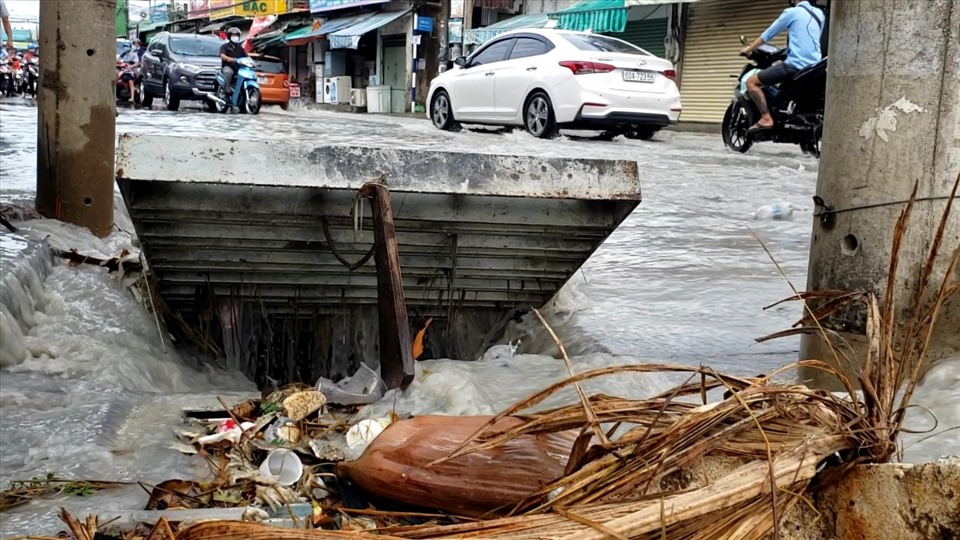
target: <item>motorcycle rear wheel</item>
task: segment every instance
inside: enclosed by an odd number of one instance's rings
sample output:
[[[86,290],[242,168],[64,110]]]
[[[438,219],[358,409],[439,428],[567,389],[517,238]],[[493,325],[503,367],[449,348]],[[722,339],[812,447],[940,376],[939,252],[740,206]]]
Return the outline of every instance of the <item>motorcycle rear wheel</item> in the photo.
[[[728,148],[740,153],[745,153],[749,150],[753,143],[752,137],[746,132],[749,128],[749,113],[739,102],[733,101],[724,114],[722,126],[722,135],[724,143]]]

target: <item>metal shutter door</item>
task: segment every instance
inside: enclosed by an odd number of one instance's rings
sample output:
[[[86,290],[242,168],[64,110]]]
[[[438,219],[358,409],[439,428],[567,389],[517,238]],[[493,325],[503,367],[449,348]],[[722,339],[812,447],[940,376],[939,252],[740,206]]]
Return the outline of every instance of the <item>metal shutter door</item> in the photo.
[[[743,34],[750,42],[758,36],[787,8],[783,0],[703,0],[689,5],[689,15],[681,75],[682,121],[720,123],[732,96],[734,86],[746,60],[738,55],[742,46],[738,38]],[[785,32],[772,43],[778,46],[786,46],[786,36]]]
[[[667,24],[668,20],[665,18],[657,18],[638,21],[628,21],[623,33],[611,33],[606,35],[626,41],[646,50],[651,53],[662,58],[665,54],[664,40],[667,35]]]

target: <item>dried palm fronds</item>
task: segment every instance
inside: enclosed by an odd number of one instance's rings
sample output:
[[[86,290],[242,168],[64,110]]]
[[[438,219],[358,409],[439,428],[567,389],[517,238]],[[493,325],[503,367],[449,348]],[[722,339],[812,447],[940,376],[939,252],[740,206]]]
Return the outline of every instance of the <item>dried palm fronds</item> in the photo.
[[[565,475],[510,511],[516,516],[461,525],[392,530],[392,534],[413,538],[722,538],[777,538],[779,516],[798,501],[818,469],[828,458],[847,467],[863,462],[882,463],[893,457],[904,416],[917,383],[942,306],[960,289],[956,276],[960,258],[960,247],[949,254],[943,281],[931,297],[928,291],[960,180],[958,176],[941,219],[904,324],[894,303],[900,252],[917,189],[896,223],[886,291],[882,300],[871,293],[798,293],[794,298],[804,302],[805,316],[796,326],[815,332],[828,341],[833,337],[821,321],[853,301],[866,306],[868,348],[856,380],[864,395],[860,399],[853,383],[843,372],[819,361],[806,360],[784,369],[802,367],[818,369],[837,379],[847,391],[846,397],[798,386],[788,387],[772,383],[772,377],[741,378],[722,375],[709,369],[669,365],[641,365],[599,369],[577,375],[509,408],[472,436],[448,459],[503,444],[519,436],[579,428],[584,443],[575,445]],[[519,414],[564,387],[598,376],[647,371],[687,372],[700,378],[649,400],[632,400],[596,395],[576,404],[524,417],[525,423],[505,432],[489,434],[486,429],[501,417]],[[737,456],[751,462],[708,486],[684,493],[664,494],[651,499],[664,479],[708,456]],[[618,437],[594,437],[600,425],[634,426]],[[722,401],[706,404],[706,391],[720,386],[728,389]],[[703,405],[678,400],[699,394]],[[805,303],[814,297],[823,302],[814,309]]]

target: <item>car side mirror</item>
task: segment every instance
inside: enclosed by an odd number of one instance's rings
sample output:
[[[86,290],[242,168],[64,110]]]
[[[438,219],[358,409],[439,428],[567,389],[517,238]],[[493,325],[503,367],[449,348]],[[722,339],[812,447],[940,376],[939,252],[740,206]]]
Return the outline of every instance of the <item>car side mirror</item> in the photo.
[[[467,58],[464,56],[459,56],[454,60],[454,64],[464,69],[467,65]]]

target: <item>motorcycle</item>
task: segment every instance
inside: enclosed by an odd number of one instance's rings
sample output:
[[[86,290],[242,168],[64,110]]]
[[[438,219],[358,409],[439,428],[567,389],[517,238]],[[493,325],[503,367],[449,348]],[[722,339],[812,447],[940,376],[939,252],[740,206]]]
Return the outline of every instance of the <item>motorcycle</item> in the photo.
[[[17,65],[12,65],[12,89],[13,93],[20,94],[24,85],[24,64],[21,60]]]
[[[117,60],[116,93],[116,100],[126,102],[132,99],[136,103],[140,103],[141,90],[139,82],[139,74],[137,69],[126,63],[121,60]],[[134,81],[134,96],[130,95],[129,81]]]
[[[7,97],[11,97],[15,94],[13,71],[13,61],[0,64],[0,95]]]
[[[37,97],[37,91],[40,85],[40,59],[35,57],[31,58],[27,68],[27,92],[33,97]]]
[[[210,110],[223,113],[229,108],[238,109],[249,114],[258,114],[262,104],[261,93],[254,68],[256,63],[249,57],[238,58],[238,63],[234,79],[234,87],[232,95],[228,96],[224,87],[224,78],[222,70],[217,70],[213,92],[202,92],[194,87],[193,94],[207,98]]]
[[[788,51],[764,43],[747,56],[748,62],[743,68],[734,91],[734,97],[723,118],[722,129],[723,140],[726,146],[735,151],[745,154],[755,142],[768,141],[779,143],[798,144],[804,153],[819,158],[823,130],[827,58],[794,74],[790,79],[777,85],[763,88],[769,110],[774,119],[774,128],[747,132],[760,118],[761,114],[747,91],[746,82],[751,76],[779,61],[785,61]],[[741,35],[741,42],[746,45],[746,39]]]
[[[39,58],[35,57],[27,61],[26,74],[24,84],[24,94],[28,94],[32,97],[36,98],[38,89],[39,75]]]

